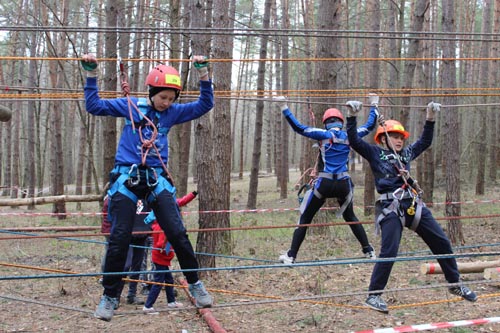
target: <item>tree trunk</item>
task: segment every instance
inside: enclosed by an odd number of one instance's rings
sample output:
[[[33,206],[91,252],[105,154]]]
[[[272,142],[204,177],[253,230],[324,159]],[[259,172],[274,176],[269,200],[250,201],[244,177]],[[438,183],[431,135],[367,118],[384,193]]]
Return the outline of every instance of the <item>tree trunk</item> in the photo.
[[[484,195],[485,191],[486,165],[489,145],[485,144],[487,142],[488,122],[489,117],[479,113],[484,113],[484,109],[477,112],[479,121],[479,125],[476,132],[478,134],[477,139],[479,144],[477,144],[477,152],[479,156],[478,160],[476,184],[476,190],[475,188],[476,195]],[[491,34],[492,28],[491,19],[493,7],[492,0],[484,0],[482,27],[482,33],[486,35]],[[488,79],[489,77],[489,61],[480,61],[479,77],[484,78],[483,84],[489,85]],[[483,41],[481,44],[480,55],[481,58],[486,58],[490,56],[490,51],[491,43]],[[488,103],[488,96],[484,96],[479,99],[484,104]],[[489,108],[486,108],[487,111],[493,111]],[[487,112],[490,114],[493,112]]]
[[[364,170],[365,170],[364,187],[364,213],[366,217],[374,213],[373,203],[375,202],[375,186],[373,174],[366,160],[363,160]],[[367,11],[371,13],[369,30],[374,31],[380,30],[380,2],[377,0],[369,0],[367,3]],[[374,62],[368,72],[368,85],[375,93],[379,87],[380,66],[379,62]],[[376,39],[371,39],[367,42],[368,56],[370,58],[378,58],[380,54],[380,40]],[[374,143],[372,135],[364,139],[370,143]]]
[[[228,211],[230,208],[230,200],[231,158],[232,154],[231,143],[231,101],[226,98],[221,99],[217,98],[215,103],[216,107],[214,111],[214,123],[218,125],[213,127],[214,135],[214,150],[215,160],[219,161],[215,170],[215,180],[212,187],[214,192],[217,193],[216,199],[212,204],[212,209],[223,211],[215,216],[213,226],[224,228],[230,227],[230,215]],[[214,7],[214,29],[230,29],[234,28],[235,14],[235,0],[215,0]],[[229,35],[214,35],[213,54],[216,59],[233,59],[233,38]],[[217,64],[217,72],[215,85],[222,91],[231,91],[232,63],[227,62]],[[219,253],[232,253],[232,248],[231,233],[228,231],[215,233],[217,248],[208,250],[215,250]]]
[[[117,135],[116,124],[117,122],[115,117],[101,117],[103,142],[107,143],[102,146],[103,150],[103,167],[101,175],[101,180],[102,184],[106,184],[108,182],[109,172],[114,168],[114,159],[116,152],[116,148]],[[106,25],[109,29],[105,34],[105,40],[104,44],[105,52],[107,58],[118,58],[117,48],[118,40],[117,33],[112,29],[118,26],[119,9],[124,7],[122,4],[123,0],[106,0]],[[116,91],[117,87],[116,63],[112,61],[109,61],[104,64],[105,75],[104,76],[104,90],[109,91]]]
[[[444,114],[445,121],[443,125],[443,136],[447,138],[443,143],[447,161],[445,173],[446,177],[446,199],[445,214],[449,217],[461,216],[460,193],[460,140],[460,128],[458,120],[456,108],[448,108]],[[442,31],[450,33],[449,40],[443,42],[443,58],[453,59],[455,55],[454,39],[455,23],[454,19],[455,13],[454,0],[442,0],[442,6],[443,10],[442,19]],[[446,96],[444,99],[444,105],[456,105],[456,73],[456,62],[453,60],[443,60],[442,65],[442,85],[448,89],[444,92]],[[453,244],[463,244],[464,241],[461,222],[459,219],[453,219],[448,221],[447,227],[450,239]]]
[[[251,170],[247,206],[248,209],[255,209],[257,202],[258,178],[260,167],[260,162],[262,142],[263,114],[264,105],[263,98],[264,97],[263,92],[265,88],[265,70],[267,54],[268,35],[265,34],[261,36],[261,43],[260,47],[257,83],[258,99],[256,105],[256,117],[254,131],[254,142],[251,166]],[[269,29],[270,23],[271,0],[265,0],[263,23],[263,29]]]

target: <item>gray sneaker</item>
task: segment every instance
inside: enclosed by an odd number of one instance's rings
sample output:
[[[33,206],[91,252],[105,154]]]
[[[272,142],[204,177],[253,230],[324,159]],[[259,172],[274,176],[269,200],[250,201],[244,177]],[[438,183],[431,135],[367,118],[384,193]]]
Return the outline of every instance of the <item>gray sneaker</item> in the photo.
[[[369,295],[365,302],[365,306],[366,305],[372,309],[383,313],[389,313],[387,305],[380,295]]]
[[[207,291],[201,281],[199,281],[193,284],[189,284],[189,291],[194,299],[195,299],[195,304],[197,308],[207,308],[212,306],[213,301],[211,296]]]
[[[118,304],[118,300],[115,298],[110,297],[104,294],[101,298],[99,305],[98,305],[94,314],[94,317],[105,321],[109,321],[113,318],[115,308],[117,308]]]

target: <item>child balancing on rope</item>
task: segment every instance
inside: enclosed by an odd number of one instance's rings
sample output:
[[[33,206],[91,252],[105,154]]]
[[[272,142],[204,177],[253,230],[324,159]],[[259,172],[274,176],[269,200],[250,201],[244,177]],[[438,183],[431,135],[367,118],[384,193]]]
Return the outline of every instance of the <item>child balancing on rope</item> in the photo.
[[[433,102],[428,104],[426,112],[426,120],[422,134],[416,142],[405,147],[405,142],[410,136],[401,123],[395,120],[381,120],[374,139],[378,145],[370,144],[360,139],[357,133],[356,115],[361,109],[363,103],[356,101],[350,101],[346,103],[348,108],[347,125],[348,137],[351,147],[368,161],[374,176],[376,189],[380,196],[376,202],[376,230],[381,233],[381,249],[378,258],[396,258],[399,248],[403,227],[410,228],[420,236],[430,249],[434,255],[448,255],[453,253],[450,241],[420,197],[421,191],[416,181],[410,177],[410,163],[432,144],[436,113],[440,110],[441,105]],[[376,263],[373,270],[369,287],[369,295],[365,302],[368,307],[384,313],[388,313],[387,303],[380,297],[388,281],[394,262],[390,261],[381,261]],[[460,282],[460,277],[455,258],[443,258],[438,260],[449,286],[449,291],[453,294],[457,295],[468,301],[473,302],[477,300],[476,294]],[[369,100],[372,108],[378,108],[379,96],[375,94],[369,94]]]
[[[146,200],[156,216],[158,223],[174,248],[181,268],[189,271],[184,273],[189,286],[189,290],[199,308],[212,307],[212,298],[198,278],[198,263],[181,218],[175,195],[176,190],[171,181],[166,168],[168,157],[168,132],[172,126],[198,118],[211,110],[214,104],[214,96],[206,56],[193,56],[193,65],[197,69],[200,80],[200,95],[197,101],[183,104],[174,103],[182,90],[180,75],[175,68],[161,64],[154,67],[145,79],[149,90],[148,98],[130,97],[125,73],[121,72],[122,86],[126,97],[114,99],[101,99],[98,94],[97,79],[97,59],[92,55],[84,55],[81,60],[83,68],[88,72],[84,93],[87,112],[99,116],[121,117],[126,119],[115,157],[115,168],[110,172],[109,207],[109,216],[113,226],[110,235],[103,276],[104,292],[94,314],[97,318],[107,321],[111,321],[119,297],[118,292],[122,276],[108,273],[123,272],[131,235],[138,198]]]

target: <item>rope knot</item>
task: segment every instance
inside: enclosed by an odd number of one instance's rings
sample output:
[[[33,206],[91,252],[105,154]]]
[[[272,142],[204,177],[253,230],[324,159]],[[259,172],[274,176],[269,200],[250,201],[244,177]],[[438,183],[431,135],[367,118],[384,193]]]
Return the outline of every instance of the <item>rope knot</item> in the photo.
[[[126,81],[122,81],[121,83],[121,87],[123,92],[123,96],[128,96],[130,93],[130,87],[128,82]]]

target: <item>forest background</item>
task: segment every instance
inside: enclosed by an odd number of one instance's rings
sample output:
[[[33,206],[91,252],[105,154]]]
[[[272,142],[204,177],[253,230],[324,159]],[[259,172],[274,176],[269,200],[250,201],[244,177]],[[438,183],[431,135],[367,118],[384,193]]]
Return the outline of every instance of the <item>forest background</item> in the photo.
[[[442,103],[434,144],[415,164],[413,173],[425,190],[425,200],[432,202],[434,187],[442,186],[446,194],[446,216],[461,216],[461,192],[465,186],[482,195],[487,187],[496,185],[500,163],[498,63],[500,39],[500,0],[476,1],[430,0],[398,1],[304,0],[300,1],[160,0],[44,1],[26,0],[1,4],[0,85],[0,103],[14,111],[10,122],[0,124],[0,183],[3,197],[14,199],[1,204],[15,206],[15,199],[74,194],[83,200],[101,195],[113,163],[117,139],[124,121],[108,117],[94,117],[86,113],[83,101],[84,74],[78,61],[83,53],[95,53],[101,62],[99,82],[103,97],[121,97],[120,78],[127,78],[134,96],[145,96],[144,78],[155,63],[164,63],[177,67],[181,72],[184,89],[179,102],[187,102],[197,96],[198,84],[196,75],[191,75],[190,58],[194,54],[208,55],[217,99],[214,110],[202,118],[171,129],[169,166],[180,195],[187,193],[188,178],[193,176],[198,186],[200,211],[216,212],[199,215],[199,228],[231,227],[230,205],[231,177],[249,179],[246,209],[258,208],[259,175],[274,175],[281,199],[288,196],[290,184],[289,170],[296,167],[302,174],[299,184],[309,182],[318,151],[311,142],[292,133],[272,99],[278,95],[286,95],[292,110],[303,123],[322,128],[321,115],[329,106],[343,109],[347,99],[367,102],[366,95],[374,91],[381,96],[380,110],[386,117],[399,119],[416,138],[422,126],[425,106],[431,101]],[[231,251],[231,232],[199,233],[197,242],[198,252]],[[363,181],[365,214],[370,215],[375,196],[372,177],[367,169]],[[460,219],[450,219],[447,228],[454,244],[463,242]],[[53,201],[52,213],[62,220],[67,213],[65,200]],[[214,258],[203,258],[203,266],[214,266]],[[360,161],[353,158],[350,167],[354,170]],[[35,201],[20,201],[33,209]],[[124,69],[120,73],[119,58]]]
[[[320,128],[323,112],[332,106],[344,111],[347,100],[361,100],[365,105],[359,121],[366,120],[369,91],[381,95],[380,110],[385,117],[399,119],[411,133],[410,142],[418,137],[425,119],[425,106],[431,101],[441,103],[433,145],[412,166],[412,174],[424,190],[424,198],[449,235],[461,260],[471,261],[489,253],[498,240],[498,171],[500,166],[499,93],[500,0],[391,0],[242,0],[48,0],[20,0],[0,3],[0,105],[12,110],[12,120],[0,123],[0,198],[1,258],[0,330],[109,331],[174,331],[207,332],[206,324],[189,309],[161,320],[123,315],[135,311],[125,305],[109,325],[91,318],[102,291],[101,285],[87,277],[44,279],[55,269],[97,276],[102,253],[99,206],[125,119],[88,115],[83,102],[84,73],[78,60],[89,51],[99,58],[99,85],[103,98],[122,97],[121,77],[129,81],[132,96],[146,96],[145,77],[154,64],[164,63],[180,69],[184,88],[179,103],[195,100],[199,90],[197,73],[192,74],[190,60],[195,53],[209,56],[216,98],[214,110],[198,120],[171,128],[169,167],[180,196],[196,188],[200,196],[183,215],[189,232],[197,232],[196,249],[201,266],[215,273],[202,273],[217,300],[213,311],[228,329],[239,332],[271,331],[332,332],[444,320],[498,316],[498,290],[491,281],[478,280],[477,274],[464,276],[481,297],[473,306],[450,300],[447,287],[435,284],[441,277],[421,275],[414,260],[398,263],[386,294],[392,314],[384,316],[361,307],[372,266],[368,263],[348,259],[361,254],[347,227],[324,228],[333,224],[336,202],[328,202],[316,218],[301,251],[301,260],[314,260],[290,269],[276,263],[278,253],[289,245],[291,230],[298,219],[296,190],[313,180],[317,154],[315,143],[291,132],[272,97],[286,95],[292,112],[302,123]],[[375,195],[372,176],[364,161],[354,154],[349,165],[355,184],[355,212],[372,232]],[[422,255],[423,243],[409,231],[404,234],[401,251]],[[73,226],[93,233],[62,238],[60,231]],[[486,326],[474,332],[494,332],[498,327]],[[238,268],[248,260],[258,264],[254,267]],[[369,231],[369,239],[377,246],[379,239]],[[86,314],[78,317],[64,306]],[[27,269],[44,269],[43,276]],[[14,234],[31,230],[40,234]]]

